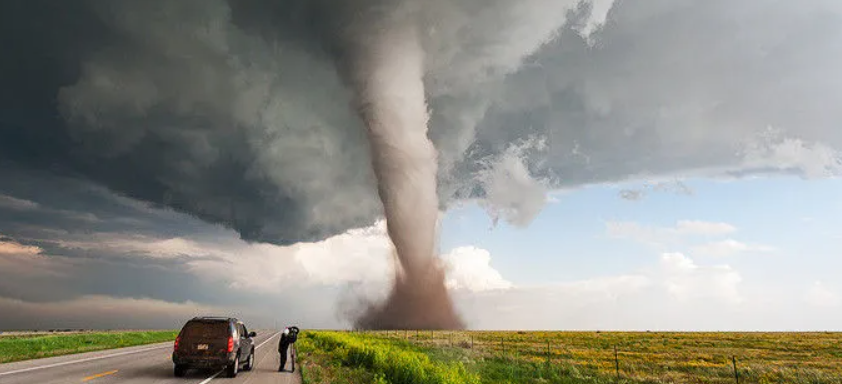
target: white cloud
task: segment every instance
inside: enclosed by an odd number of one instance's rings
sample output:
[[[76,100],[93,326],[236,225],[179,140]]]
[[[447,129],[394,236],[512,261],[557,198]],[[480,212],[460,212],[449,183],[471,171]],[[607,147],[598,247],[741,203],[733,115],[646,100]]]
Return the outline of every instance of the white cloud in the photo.
[[[547,285],[543,289],[551,289],[562,290],[590,301],[605,302],[615,301],[626,295],[634,293],[653,284],[653,280],[651,276],[639,274],[635,275],[626,275],[594,278],[566,283]]]
[[[691,235],[714,236],[727,234],[735,232],[738,229],[732,225],[727,223],[683,220],[678,222],[676,228],[676,232],[683,235]]]
[[[748,143],[744,151],[744,168],[749,169],[761,169],[780,171],[798,171],[804,177],[810,179],[833,177],[842,175],[842,153],[833,148],[818,142],[807,142],[801,139],[782,136],[784,131],[770,128],[756,141]]]
[[[590,0],[591,10],[590,18],[583,26],[579,31],[584,37],[590,40],[591,34],[605,23],[609,11],[614,4],[614,0]]]
[[[353,230],[317,243],[309,243],[296,246],[295,259],[303,268],[312,282],[320,284],[341,284],[350,282],[373,281],[380,283],[389,279],[393,267],[391,263],[393,250],[392,245],[387,233],[385,221],[381,220],[371,227]]]
[[[527,140],[520,144],[511,146],[508,150],[488,164],[484,172],[479,176],[486,192],[486,196],[482,203],[490,214],[496,224],[500,217],[515,226],[525,227],[537,216],[548,202],[548,191],[545,183],[534,178],[524,162],[525,153],[534,150],[543,150],[546,145],[544,141],[538,140]]]
[[[749,296],[741,288],[742,276],[728,265],[703,266],[681,253],[664,253],[656,265],[632,273],[536,286],[517,286],[504,290],[493,290],[475,293],[461,291],[456,295],[457,303],[472,327],[480,329],[542,329],[695,330],[735,330],[782,329],[779,327],[806,326],[805,322],[789,318],[777,322],[768,320],[769,314],[792,308],[782,296],[771,302],[762,301],[768,291]],[[823,327],[828,322],[816,321],[814,327]]]
[[[748,244],[732,239],[728,239],[721,241],[713,242],[696,246],[692,248],[692,254],[699,256],[722,257],[730,256],[742,253],[753,252],[770,252],[775,250],[775,248],[769,246],[757,244]]]
[[[197,254],[213,256],[193,258],[187,262],[188,269],[200,278],[227,282],[233,287],[241,290],[274,293],[290,287],[341,286],[351,283],[360,283],[382,289],[392,276],[392,245],[386,233],[385,222],[381,221],[369,228],[355,229],[319,242],[298,244],[290,246],[279,246],[261,243],[249,244],[233,238],[223,239],[215,243],[201,244],[193,243],[188,249],[194,246],[198,247]]]
[[[393,275],[394,251],[386,230],[385,221],[380,221],[371,227],[352,230],[316,243],[301,243],[293,246],[285,247],[263,244],[241,244],[222,248],[223,253],[218,253],[219,258],[202,258],[188,262],[191,269],[196,275],[207,278],[229,280],[235,287],[246,290],[256,290],[270,293],[291,285],[308,286],[330,286],[363,285],[359,289],[368,296],[378,297],[385,293]],[[448,268],[446,277],[449,285],[456,289],[466,289],[472,291],[506,288],[512,286],[490,264],[490,254],[485,250],[474,247],[459,247],[440,257]]]
[[[690,236],[705,236],[710,237],[719,236],[735,232],[738,229],[729,223],[686,220],[676,221],[676,225],[672,227],[660,227],[644,225],[636,222],[622,221],[608,221],[606,224],[606,231],[609,236],[614,238],[631,240],[650,245],[659,246],[670,244],[674,244]]]
[[[727,265],[701,266],[682,253],[663,253],[657,265],[634,272],[616,276],[605,276],[575,281],[534,286],[514,286],[505,290],[491,290],[473,293],[464,291],[457,294],[457,303],[473,326],[482,329],[510,329],[515,328],[538,329],[678,329],[730,329],[726,319],[732,322],[742,306],[747,304],[747,299],[740,289],[742,278],[738,272]],[[740,327],[735,322],[730,327]],[[721,317],[711,316],[715,312]]]
[[[744,300],[739,293],[738,286],[742,280],[740,274],[727,265],[704,267],[698,265],[690,258],[680,253],[664,253],[661,257],[661,265],[664,275],[663,283],[670,296],[680,301],[686,301],[697,299],[715,298],[731,303],[739,303]]]
[[[627,239],[651,245],[658,245],[665,241],[670,232],[657,228],[644,226],[635,222],[628,222],[610,221],[606,223],[606,231],[608,236],[619,239]]]
[[[652,284],[650,277],[639,275],[621,276],[598,278],[579,281],[531,286],[518,286],[503,290],[492,290],[480,292],[457,291],[455,298],[458,307],[473,328],[482,329],[569,329],[598,328],[598,324],[609,319],[605,312],[640,294]]]
[[[823,282],[817,281],[811,285],[811,286],[806,292],[804,298],[810,305],[818,307],[836,307],[842,305],[842,298],[835,292],[826,286]]]
[[[676,301],[685,303],[700,300],[713,300],[729,304],[740,303],[743,299],[739,292],[738,287],[742,280],[740,274],[728,265],[700,266],[688,257],[680,253],[663,253],[657,269],[631,274],[602,277],[570,282],[532,286],[514,285],[508,282],[495,270],[489,269],[487,278],[481,282],[475,280],[484,276],[475,272],[485,269],[491,257],[487,251],[470,247],[465,247],[454,252],[445,260],[452,260],[456,255],[469,256],[471,276],[461,283],[453,282],[452,287],[467,287],[472,280],[478,288],[466,290],[473,292],[490,291],[483,295],[505,295],[501,293],[493,293],[499,288],[505,288],[509,295],[529,295],[533,293],[548,301],[547,306],[554,302],[565,305],[604,303],[615,302],[625,296],[635,294],[647,289],[662,293]],[[522,307],[513,303],[506,305],[511,311]],[[450,274],[451,280],[459,274]],[[489,281],[498,283],[489,285]]]
[[[746,243],[730,238],[693,245],[693,240],[698,237],[713,238],[731,234],[737,231],[736,227],[728,223],[691,220],[679,220],[674,227],[665,227],[649,226],[634,222],[610,221],[606,223],[606,231],[608,236],[619,239],[627,239],[658,248],[663,251],[678,249],[685,249],[691,254],[696,256],[719,257],[731,256],[742,253],[757,252],[773,252],[775,248],[767,245]]]
[[[294,286],[307,283],[307,276],[294,258],[294,252],[290,249],[264,244],[243,244],[219,250],[215,257],[191,259],[186,262],[187,269],[193,274],[203,280],[227,283],[229,287],[244,291],[259,293],[276,293]]]
[[[504,279],[500,273],[490,265],[491,257],[490,253],[486,250],[470,246],[456,248],[442,256],[447,272],[447,284],[449,288],[458,290],[462,289],[477,292],[481,291],[512,288],[512,283]]]

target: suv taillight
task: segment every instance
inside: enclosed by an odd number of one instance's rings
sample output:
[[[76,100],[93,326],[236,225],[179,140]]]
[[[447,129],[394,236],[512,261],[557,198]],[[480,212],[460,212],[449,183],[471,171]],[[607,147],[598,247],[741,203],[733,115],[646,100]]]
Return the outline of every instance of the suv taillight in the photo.
[[[173,352],[177,352],[179,345],[180,340],[180,336],[176,336],[178,337],[175,339],[174,345]]]
[[[229,336],[228,341],[227,348],[227,352],[229,353],[233,352],[234,344],[234,338],[231,336]]]

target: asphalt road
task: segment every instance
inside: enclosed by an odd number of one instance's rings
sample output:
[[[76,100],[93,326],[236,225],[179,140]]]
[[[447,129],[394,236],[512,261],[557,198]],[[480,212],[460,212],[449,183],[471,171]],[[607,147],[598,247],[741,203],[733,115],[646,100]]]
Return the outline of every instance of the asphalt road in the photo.
[[[0,384],[36,384],[79,383],[99,384],[124,383],[185,383],[197,384],[220,383],[267,384],[271,383],[300,384],[301,378],[297,365],[294,373],[289,372],[289,358],[285,372],[278,372],[279,358],[277,351],[278,333],[274,331],[262,331],[255,339],[257,347],[255,354],[256,367],[250,372],[241,371],[236,378],[226,378],[222,372],[189,370],[185,377],[177,378],[173,376],[173,365],[171,361],[172,342],[34,360],[5,364],[0,364]]]

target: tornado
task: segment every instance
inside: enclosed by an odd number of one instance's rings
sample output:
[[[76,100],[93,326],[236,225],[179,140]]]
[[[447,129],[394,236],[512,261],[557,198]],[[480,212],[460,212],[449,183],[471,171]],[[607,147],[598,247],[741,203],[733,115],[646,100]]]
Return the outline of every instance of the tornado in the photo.
[[[346,42],[342,63],[354,93],[354,106],[364,123],[370,147],[373,170],[377,179],[379,196],[383,204],[389,234],[398,260],[392,290],[384,302],[369,307],[356,322],[355,327],[366,329],[460,329],[465,327],[455,310],[444,281],[444,274],[437,257],[437,235],[438,203],[436,178],[437,174],[437,152],[428,137],[428,114],[424,85],[424,53],[420,43],[418,27],[413,21],[411,9],[397,7],[378,11],[389,14],[385,17],[362,18],[375,23],[355,24],[342,32]]]

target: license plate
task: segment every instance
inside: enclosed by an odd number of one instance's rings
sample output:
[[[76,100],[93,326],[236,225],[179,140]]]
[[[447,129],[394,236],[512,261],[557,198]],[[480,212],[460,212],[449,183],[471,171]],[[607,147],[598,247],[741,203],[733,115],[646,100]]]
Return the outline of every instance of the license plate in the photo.
[[[198,350],[207,350],[208,348],[208,344],[198,344],[197,347]]]

